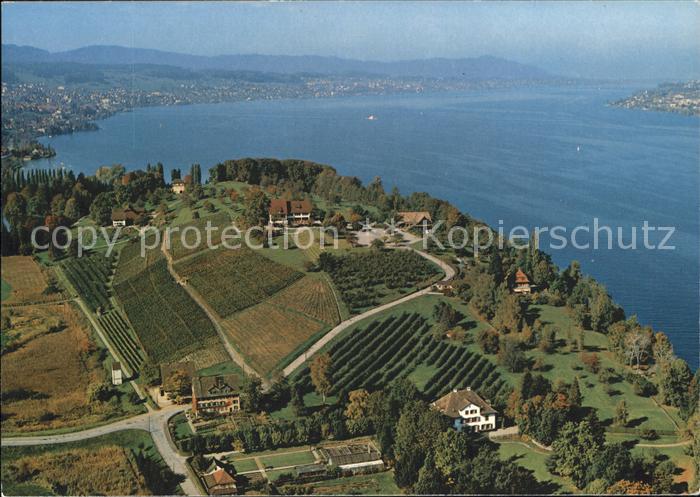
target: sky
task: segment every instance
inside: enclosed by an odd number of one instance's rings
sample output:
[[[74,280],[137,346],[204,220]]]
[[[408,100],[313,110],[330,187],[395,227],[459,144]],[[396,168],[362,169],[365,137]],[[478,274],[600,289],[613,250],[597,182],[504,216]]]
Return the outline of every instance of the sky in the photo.
[[[2,43],[33,46],[55,52],[91,45],[114,45],[165,50],[202,55],[246,53],[298,55],[321,55],[370,60],[392,60],[437,57],[459,58],[492,55],[536,65],[551,72],[579,77],[640,78],[700,78],[700,2],[683,2],[311,2],[184,2],[178,3],[140,2],[36,2],[2,3]]]

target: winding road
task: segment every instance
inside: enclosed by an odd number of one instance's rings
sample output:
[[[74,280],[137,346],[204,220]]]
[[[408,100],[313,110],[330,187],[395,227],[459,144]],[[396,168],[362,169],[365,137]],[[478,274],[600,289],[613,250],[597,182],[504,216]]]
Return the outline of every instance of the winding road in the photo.
[[[168,426],[168,420],[174,415],[187,409],[187,406],[170,406],[157,411],[153,411],[105,425],[80,431],[63,434],[21,437],[2,437],[0,441],[1,446],[28,446],[77,442],[87,439],[98,437],[112,433],[127,430],[142,430],[150,433],[158,451],[167,465],[171,468],[174,473],[181,475],[185,479],[179,484],[186,495],[198,495],[202,493],[192,479],[184,456],[179,454],[169,435]]]

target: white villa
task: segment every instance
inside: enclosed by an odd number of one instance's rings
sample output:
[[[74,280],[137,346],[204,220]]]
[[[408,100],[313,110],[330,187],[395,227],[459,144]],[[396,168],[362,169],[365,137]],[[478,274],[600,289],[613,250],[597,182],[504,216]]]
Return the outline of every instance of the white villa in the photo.
[[[460,431],[467,427],[471,430],[478,432],[496,429],[497,413],[488,402],[483,399],[469,387],[463,390],[454,390],[433,403],[432,406],[437,409],[443,414],[454,419],[454,427]]]

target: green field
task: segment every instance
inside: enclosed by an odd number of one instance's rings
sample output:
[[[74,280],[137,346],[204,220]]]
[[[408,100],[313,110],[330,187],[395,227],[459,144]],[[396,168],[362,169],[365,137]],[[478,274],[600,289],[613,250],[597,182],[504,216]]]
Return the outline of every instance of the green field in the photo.
[[[631,425],[637,428],[649,427],[659,431],[675,431],[676,427],[664,409],[673,412],[672,408],[659,408],[652,399],[635,394],[630,383],[621,380],[611,384],[610,394],[605,391],[605,385],[593,374],[583,369],[579,354],[560,347],[551,354],[547,354],[537,349],[527,351],[526,355],[533,360],[540,358],[544,363],[546,370],[539,373],[554,383],[559,379],[570,383],[577,376],[582,395],[582,405],[595,408],[601,421],[612,419],[618,402],[624,398],[628,406]],[[555,325],[558,329],[557,339],[562,342],[569,336],[579,331],[563,307],[543,306],[530,306],[530,312],[534,312],[543,323]],[[584,346],[587,352],[596,352],[600,360],[601,368],[612,368],[619,371],[625,369],[615,359],[608,349],[608,339],[604,334],[588,330],[584,332]],[[511,373],[499,367],[502,375],[514,385],[519,385],[522,374]],[[481,350],[473,343],[470,348],[476,352]],[[495,360],[496,356],[487,356]]]
[[[571,493],[576,491],[575,487],[572,482],[565,478],[553,475],[546,469],[546,461],[549,456],[545,451],[537,450],[526,446],[523,442],[515,441],[504,441],[499,443],[498,449],[500,457],[504,460],[511,459],[519,465],[534,472],[534,476],[542,483],[550,482],[553,486],[551,493]]]
[[[0,300],[4,300],[8,298],[9,298],[10,295],[12,290],[11,285],[4,280],[5,279],[0,279]]]

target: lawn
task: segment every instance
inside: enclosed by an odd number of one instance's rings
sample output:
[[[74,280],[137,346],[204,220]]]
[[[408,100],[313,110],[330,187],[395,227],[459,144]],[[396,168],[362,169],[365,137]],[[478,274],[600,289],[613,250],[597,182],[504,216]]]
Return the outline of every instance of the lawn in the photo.
[[[571,493],[576,491],[575,487],[568,479],[550,474],[546,467],[546,461],[549,455],[543,451],[527,447],[522,442],[514,441],[503,441],[498,443],[499,447],[499,454],[502,460],[512,459],[519,465],[534,472],[534,476],[542,483],[550,482],[557,486],[551,493],[560,493],[563,491],[567,493]]]
[[[553,383],[560,379],[570,383],[577,376],[583,399],[582,405],[595,408],[601,420],[610,420],[614,415],[615,409],[621,398],[626,401],[630,414],[630,424],[637,428],[649,427],[661,431],[674,431],[675,427],[668,415],[649,398],[635,394],[630,384],[623,380],[611,384],[613,395],[606,393],[603,383],[599,381],[598,377],[582,368],[579,353],[567,351],[563,346],[552,353],[547,354],[537,349],[527,351],[526,355],[534,360],[538,358],[542,359],[548,369],[541,373]],[[530,306],[530,311],[536,314],[543,323],[555,325],[558,329],[557,339],[563,342],[571,332],[574,337],[578,329],[562,307],[542,306]],[[584,331],[584,346],[588,352],[596,352],[600,358],[601,368],[611,368],[622,371],[623,367],[617,362],[608,348],[608,339],[604,334],[592,331]],[[502,375],[514,385],[519,385],[522,374],[513,374],[499,367]],[[469,347],[476,352],[481,350],[474,344]],[[496,356],[487,356],[495,360]]]
[[[295,447],[259,452],[235,454],[226,458],[228,462],[233,463],[237,472],[255,471],[259,469],[255,461],[257,458],[264,467],[270,469],[309,464],[314,463],[314,457],[309,446]],[[289,472],[288,469],[282,472]]]
[[[315,460],[310,450],[305,450],[301,451],[290,451],[278,454],[266,456],[260,458],[265,467],[280,468],[291,466],[305,465],[314,463]]]
[[[12,288],[10,284],[3,279],[0,279],[0,301],[4,301],[10,297],[12,290]]]
[[[177,481],[164,463],[149,434],[143,431],[129,430],[78,442],[45,446],[3,447],[2,470],[3,495],[49,495],[57,493],[71,495],[124,495],[147,494],[169,494],[178,492]],[[167,481],[150,479],[143,476],[148,465],[160,466],[168,476]]]
[[[108,360],[104,348],[93,336],[89,325],[73,302],[38,306],[25,306],[13,309],[9,315],[11,328],[2,332],[10,340],[2,358],[1,370],[3,403],[2,431],[4,435],[15,433],[44,432],[58,430],[64,431],[102,423],[128,415],[142,412],[143,406],[132,404],[128,398],[132,388],[127,384],[117,389],[110,400],[90,400],[88,391],[108,381]]]

